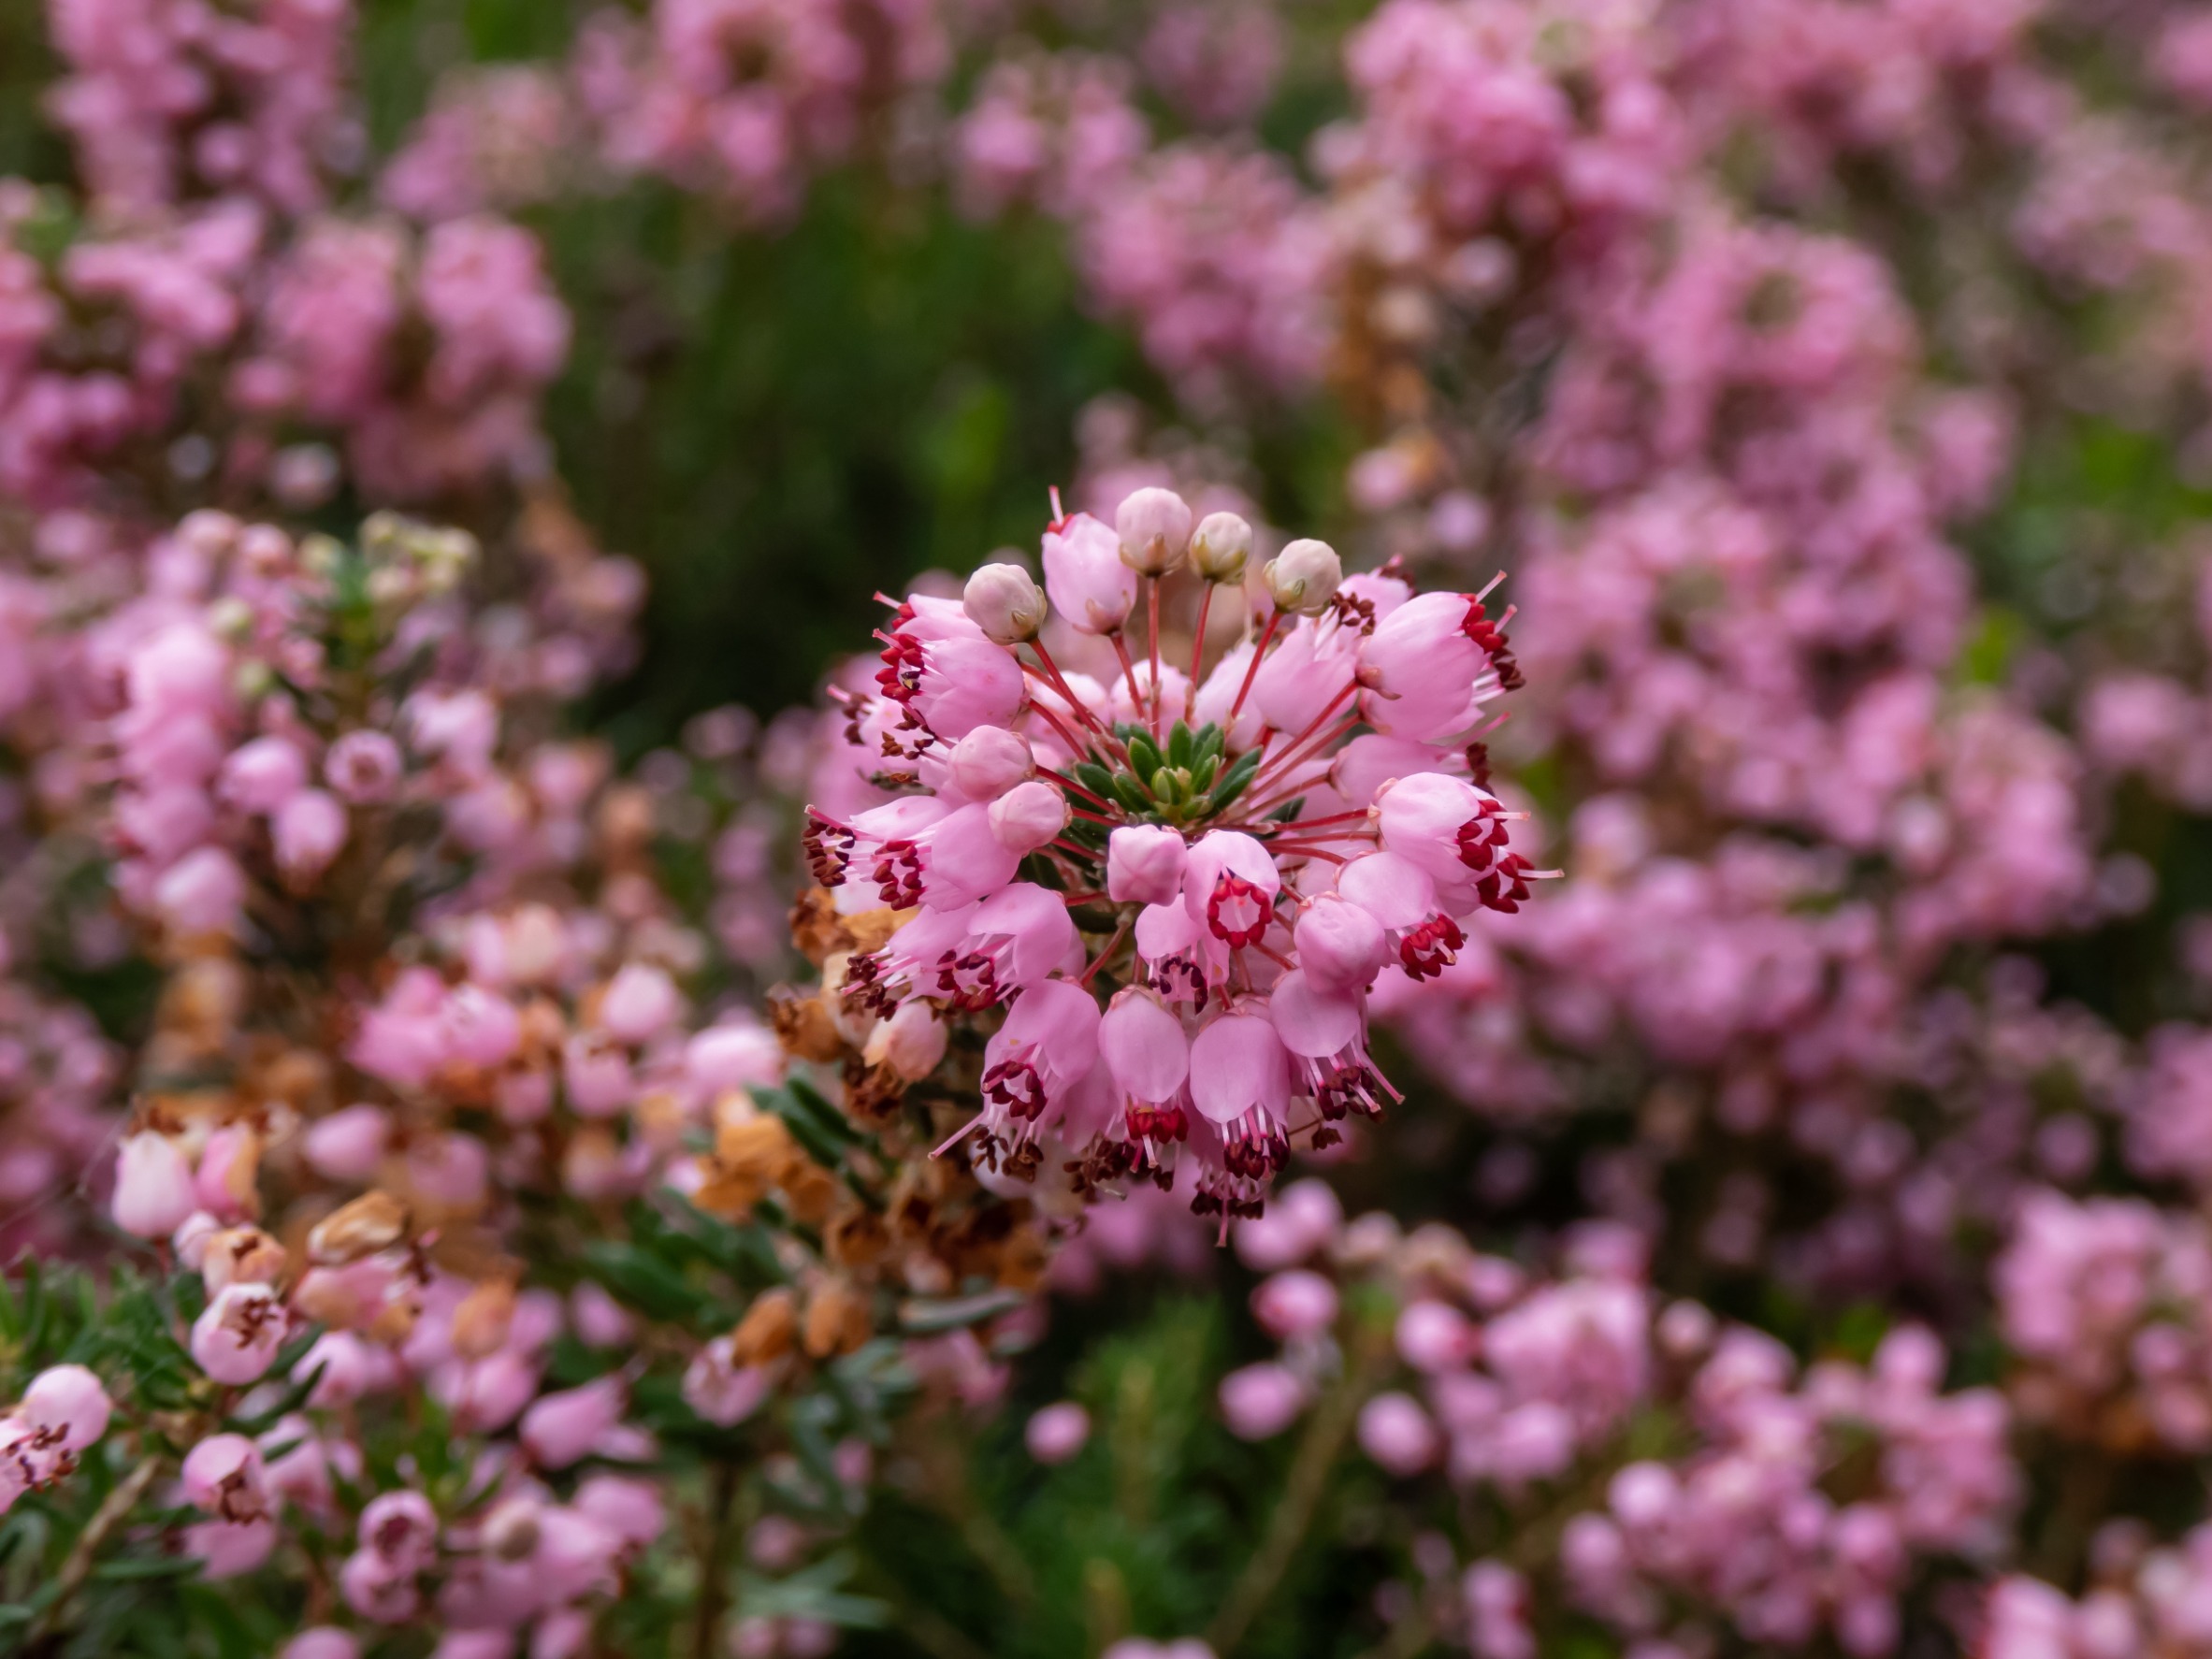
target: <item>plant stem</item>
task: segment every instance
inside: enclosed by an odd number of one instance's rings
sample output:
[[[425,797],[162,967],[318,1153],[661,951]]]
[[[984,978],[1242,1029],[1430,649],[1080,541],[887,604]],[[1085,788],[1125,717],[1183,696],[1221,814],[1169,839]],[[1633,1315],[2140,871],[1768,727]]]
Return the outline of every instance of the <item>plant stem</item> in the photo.
[[[1352,1429],[1360,1406],[1371,1385],[1384,1347],[1370,1335],[1362,1341],[1357,1358],[1314,1412],[1298,1445],[1290,1472],[1261,1544],[1232,1588],[1207,1633],[1208,1646],[1224,1659],[1249,1633],[1250,1626],[1279,1585],[1303,1543],[1327,1485],[1328,1478]]]
[[[736,1465],[725,1460],[716,1460],[712,1470],[707,1523],[701,1551],[701,1580],[693,1625],[691,1648],[692,1659],[714,1659],[717,1652],[716,1637],[729,1603],[724,1569],[737,1493],[738,1477]]]
[[[32,1651],[58,1631],[65,1607],[91,1574],[99,1550],[112,1532],[125,1521],[155,1481],[164,1460],[154,1452],[145,1457],[108,1495],[78,1538],[55,1578],[55,1595],[40,1617],[24,1635],[24,1650]]]

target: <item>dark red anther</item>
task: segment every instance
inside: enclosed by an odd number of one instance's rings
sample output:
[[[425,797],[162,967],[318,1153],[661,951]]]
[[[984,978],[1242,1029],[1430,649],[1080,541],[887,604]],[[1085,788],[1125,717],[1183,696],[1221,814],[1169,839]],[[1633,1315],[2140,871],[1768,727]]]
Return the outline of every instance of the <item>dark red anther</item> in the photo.
[[[1400,960],[1409,975],[1417,980],[1440,975],[1444,968],[1456,961],[1456,953],[1466,943],[1465,934],[1451,917],[1439,915],[1402,934],[1400,945]]]
[[[1009,1117],[1019,1119],[1034,1119],[1040,1117],[1048,1103],[1041,1076],[1026,1060],[1008,1060],[990,1068],[982,1079],[982,1089],[986,1098],[1005,1107]]]
[[[1274,916],[1271,896],[1263,889],[1233,873],[1224,873],[1219,879],[1206,907],[1209,930],[1233,949],[1252,946],[1263,938]],[[1222,919],[1225,907],[1249,902],[1253,908],[1253,919],[1240,927]]]

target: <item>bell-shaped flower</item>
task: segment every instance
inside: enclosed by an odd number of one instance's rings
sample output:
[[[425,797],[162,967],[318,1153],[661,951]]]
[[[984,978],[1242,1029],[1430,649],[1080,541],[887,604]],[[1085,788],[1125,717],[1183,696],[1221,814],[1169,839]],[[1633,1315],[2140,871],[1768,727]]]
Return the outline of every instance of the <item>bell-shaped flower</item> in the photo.
[[[1338,873],[1337,891],[1345,899],[1368,912],[1395,941],[1401,965],[1415,979],[1437,976],[1454,960],[1467,937],[1455,920],[1439,906],[1437,884],[1420,867],[1396,853],[1385,851],[1368,855],[1345,866]]]
[[[665,971],[648,963],[626,963],[608,983],[600,1002],[597,1024],[617,1041],[634,1046],[645,1044],[677,1022],[684,1014],[684,997]]]
[[[1224,1127],[1255,1117],[1279,1126],[1285,1121],[1291,1093],[1288,1057],[1273,1024],[1258,1012],[1234,1012],[1214,1019],[1199,1032],[1190,1050],[1189,1081],[1193,1104],[1210,1120]]]
[[[1363,713],[1377,731],[1424,741],[1439,741],[1464,731],[1472,725],[1482,702],[1497,686],[1489,671],[1490,656],[1467,630],[1469,618],[1480,614],[1481,605],[1466,594],[1440,592],[1419,595],[1399,607],[1362,642],[1359,652],[1365,693],[1360,700]]]
[[[1145,965],[1148,983],[1172,1003],[1189,1002],[1202,1008],[1208,993],[1207,951],[1202,927],[1179,896],[1175,902],[1147,905],[1139,914],[1131,936],[1139,960]]]
[[[1046,532],[1042,544],[1042,559],[1050,604],[1069,624],[1084,634],[1106,634],[1118,631],[1125,622],[1138,596],[1138,574],[1121,560],[1120,538],[1112,528],[1090,515],[1077,512]]]
[[[994,804],[962,806],[923,832],[915,848],[914,873],[909,887],[923,906],[939,909],[955,908],[986,898],[1005,886],[1014,877],[1021,855],[1001,839],[993,822]]]
[[[1201,930],[1201,939],[1215,948],[1217,973],[1225,964],[1227,952],[1259,944],[1274,921],[1274,902],[1281,887],[1280,873],[1265,846],[1252,836],[1236,830],[1211,830],[1192,846],[1184,880],[1185,903]]]
[[[1089,991],[1068,981],[1048,979],[1023,991],[1003,1027],[987,1044],[982,1085],[986,1119],[1033,1127],[1062,1096],[1091,1071],[1099,1055],[1100,1009]]]
[[[1487,872],[1504,851],[1508,838],[1503,810],[1496,798],[1464,781],[1435,772],[1424,771],[1398,779],[1381,790],[1375,799],[1376,819],[1384,848],[1411,861],[1440,883],[1463,882]]]
[[[309,763],[297,744],[286,738],[271,735],[253,739],[230,754],[223,763],[216,792],[222,802],[240,812],[268,814],[276,811],[307,786]]]
[[[1061,896],[1033,883],[1013,883],[976,906],[968,918],[967,934],[959,959],[947,966],[941,965],[933,993],[946,996],[954,1005],[972,1010],[988,1007],[1042,981],[1065,963],[1077,945],[1077,932]]]
[[[1346,702],[1358,668],[1359,635],[1330,619],[1302,619],[1283,635],[1253,677],[1250,701],[1257,705],[1265,726],[1294,737]]]
[[[112,1407],[99,1378],[84,1365],[71,1363],[51,1367],[39,1373],[27,1387],[17,1412],[39,1438],[72,1454],[85,1450],[105,1435]]]
[[[285,1333],[288,1319],[280,1297],[267,1284],[233,1282],[217,1293],[193,1325],[188,1345],[195,1363],[214,1381],[234,1387],[257,1381],[275,1361]]]
[[[1025,695],[1025,680],[1019,663],[1003,647],[984,639],[938,641],[921,646],[907,705],[939,740],[953,743],[982,726],[1005,727],[1019,712]]]
[[[1099,1040],[1101,1055],[1126,1106],[1128,1132],[1135,1139],[1181,1140],[1188,1131],[1179,1102],[1190,1070],[1190,1044],[1180,1018],[1163,1005],[1154,993],[1140,988],[1130,988],[1118,994],[1101,1020]]]
[[[1375,1067],[1366,1048],[1366,1018],[1359,991],[1322,985],[1303,968],[1282,974],[1268,992],[1268,1016],[1292,1060],[1296,1093],[1314,1098],[1323,1117],[1334,1121],[1355,1110],[1370,1117],[1380,1113],[1384,1101],[1402,1098]]]
[[[193,1170],[181,1148],[170,1137],[152,1131],[143,1131],[124,1137],[119,1152],[110,1212],[118,1228],[143,1238],[167,1238],[198,1207]]]
[[[1297,914],[1294,937],[1299,965],[1320,986],[1343,992],[1366,988],[1389,959],[1389,946],[1384,929],[1370,912],[1337,894],[1321,894]]]

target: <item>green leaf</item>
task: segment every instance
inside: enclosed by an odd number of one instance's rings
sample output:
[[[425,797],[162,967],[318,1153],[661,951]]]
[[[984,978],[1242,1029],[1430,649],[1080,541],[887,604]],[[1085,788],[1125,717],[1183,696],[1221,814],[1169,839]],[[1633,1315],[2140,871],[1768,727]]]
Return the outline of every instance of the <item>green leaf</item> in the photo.
[[[1258,750],[1252,750],[1240,757],[1228,769],[1213,790],[1213,811],[1223,811],[1237,799],[1248,786],[1260,766],[1262,757]]]
[[[857,1144],[864,1138],[860,1132],[823,1095],[802,1077],[793,1076],[784,1085],[795,1104],[801,1108],[832,1138]]]
[[[1168,733],[1166,757],[1170,765],[1178,769],[1190,767],[1193,762],[1194,748],[1193,735],[1185,721],[1178,720]]]

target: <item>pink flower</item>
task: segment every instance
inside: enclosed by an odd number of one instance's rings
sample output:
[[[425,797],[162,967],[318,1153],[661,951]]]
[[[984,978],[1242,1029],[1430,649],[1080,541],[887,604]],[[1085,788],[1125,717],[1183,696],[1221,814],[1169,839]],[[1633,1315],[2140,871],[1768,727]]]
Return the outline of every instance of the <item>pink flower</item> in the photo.
[[[356,1535],[359,1546],[399,1573],[412,1574],[426,1569],[435,1558],[439,1526],[436,1511],[426,1497],[416,1491],[401,1490],[379,1493],[362,1509]]]
[[[1178,1142],[1187,1136],[1187,1124],[1180,1104],[1191,1066],[1190,1044],[1179,1017],[1166,1009],[1155,995],[1137,987],[1120,991],[1100,1022],[1099,1040],[1100,1052],[1126,1105],[1131,1138]]]
[[[546,1394],[531,1405],[523,1416],[518,1437],[534,1461],[545,1468],[565,1468],[587,1455],[619,1421],[627,1407],[627,1390],[618,1377],[608,1377],[568,1391]]]
[[[40,1439],[57,1444],[67,1453],[80,1453],[105,1435],[110,1416],[110,1403],[97,1376],[80,1364],[63,1364],[42,1371],[28,1384],[16,1413]]]
[[[219,1434],[198,1441],[185,1456],[181,1468],[183,1500],[218,1520],[239,1524],[266,1519],[269,1508],[265,1480],[265,1466],[259,1450],[250,1439],[237,1434]]]
[[[1030,987],[1019,999],[1005,1024],[986,1046],[982,1089],[986,1119],[995,1127],[1002,1125],[1019,1141],[1034,1135],[1040,1119],[1089,1075],[1098,1057],[1101,1015],[1091,993],[1063,980],[1046,980]]]
[[[383,1159],[390,1132],[389,1116],[383,1107],[362,1104],[344,1107],[309,1125],[303,1135],[303,1151],[311,1166],[330,1180],[348,1182],[363,1182],[372,1176]]]
[[[1264,1362],[1231,1373],[1221,1383],[1219,1394],[1221,1407],[1231,1432],[1247,1440],[1265,1440],[1281,1433],[1305,1409],[1308,1397],[1305,1384],[1284,1366]]]
[[[1478,1340],[1474,1327],[1456,1308],[1436,1300],[1423,1299],[1409,1304],[1400,1313],[1395,1331],[1395,1345],[1402,1360],[1418,1371],[1434,1374],[1465,1364],[1473,1352]]]
[[[1362,1449],[1380,1465],[1395,1476],[1409,1476],[1426,1466],[1435,1457],[1439,1441],[1434,1424],[1414,1400],[1401,1392],[1387,1392],[1375,1396],[1361,1408],[1356,1434]]]
[[[1068,824],[1070,815],[1066,801],[1058,788],[1040,781],[1033,780],[1017,785],[990,803],[988,815],[991,831],[1000,844],[1015,854],[1025,854],[1051,843]]]
[[[168,1238],[198,1205],[192,1168],[176,1142],[153,1131],[142,1131],[125,1137],[119,1151],[111,1212],[117,1227],[143,1238]]]
[[[324,781],[339,798],[354,806],[381,805],[394,799],[405,768],[398,744],[385,733],[373,730],[354,730],[346,733],[333,743],[324,760]]]
[[[1024,1443],[1034,1461],[1048,1465],[1068,1462],[1080,1451],[1091,1435],[1091,1421],[1085,1408],[1072,1401],[1062,1401],[1039,1409],[1029,1418],[1024,1429]]]
[[[646,1043],[681,1017],[684,1006],[682,996],[665,972],[649,964],[631,962],[620,969],[605,988],[599,1012],[599,1025],[618,1041],[635,1046]]]
[[[279,870],[288,884],[298,886],[310,884],[331,864],[347,841],[350,826],[345,809],[334,797],[320,790],[303,789],[294,794],[276,809],[271,820],[272,846]]]
[[[308,762],[296,744],[285,738],[267,736],[253,740],[231,753],[224,761],[218,784],[218,795],[227,804],[239,811],[265,814],[275,812],[307,785]]]
[[[281,1299],[267,1284],[232,1283],[217,1293],[191,1328],[190,1349],[195,1363],[215,1382],[235,1386],[258,1381],[274,1361],[285,1334],[286,1318]]]
[[[1481,602],[1462,594],[1430,593],[1410,599],[1379,623],[1360,646],[1363,713],[1378,731],[1428,741],[1446,739],[1465,731],[1474,722],[1483,694],[1499,684],[1493,662],[1503,650],[1502,638],[1483,616]]]
[[[1327,1330],[1335,1321],[1339,1303],[1334,1283],[1318,1274],[1299,1268],[1272,1275],[1253,1291],[1251,1303],[1254,1319],[1268,1334],[1282,1342],[1313,1335]]]
[[[1169,828],[1145,825],[1125,825],[1112,830],[1107,843],[1107,893],[1114,901],[1158,904],[1176,903],[1181,893],[1190,849],[1181,835]]]
[[[745,1420],[763,1405],[773,1390],[773,1377],[764,1366],[738,1366],[733,1360],[733,1340],[726,1334],[708,1343],[686,1368],[682,1387],[684,1400],[701,1420],[726,1428]]]
[[[228,933],[235,930],[247,890],[246,879],[232,855],[215,846],[202,846],[185,855],[160,876],[153,886],[154,907],[167,926],[181,935],[194,936]]]
[[[1115,531],[1090,515],[1077,512],[1045,532],[1041,552],[1047,589],[1053,609],[1074,628],[1085,634],[1108,634],[1120,630],[1138,597],[1138,574],[1120,558],[1120,541]]]
[[[1035,761],[1029,744],[1021,736],[1001,726],[977,725],[956,742],[947,761],[949,779],[954,787],[972,801],[994,801],[1034,774]]]

